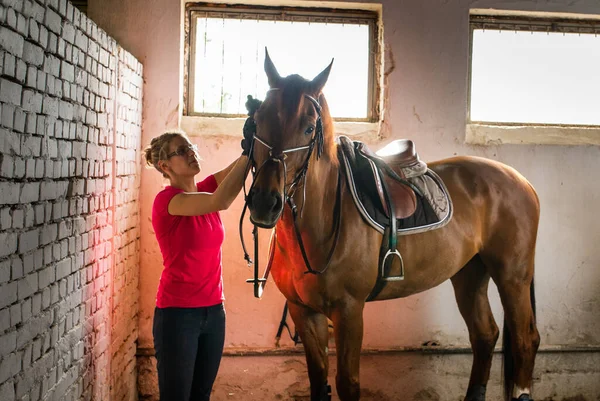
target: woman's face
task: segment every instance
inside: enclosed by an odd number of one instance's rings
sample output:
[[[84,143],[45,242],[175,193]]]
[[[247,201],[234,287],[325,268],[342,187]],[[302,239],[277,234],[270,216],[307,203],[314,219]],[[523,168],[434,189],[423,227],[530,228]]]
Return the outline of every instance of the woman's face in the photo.
[[[199,163],[199,158],[196,146],[191,144],[187,139],[177,136],[170,141],[166,158],[166,161],[170,169],[171,174],[178,176],[193,176],[199,173],[201,169]]]

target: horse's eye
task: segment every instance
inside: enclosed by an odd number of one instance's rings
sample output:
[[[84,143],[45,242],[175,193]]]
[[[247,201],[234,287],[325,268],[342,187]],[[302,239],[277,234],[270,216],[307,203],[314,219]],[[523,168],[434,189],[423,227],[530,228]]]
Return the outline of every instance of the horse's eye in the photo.
[[[306,135],[311,135],[314,131],[314,127],[312,126],[310,126],[306,129],[305,134]]]

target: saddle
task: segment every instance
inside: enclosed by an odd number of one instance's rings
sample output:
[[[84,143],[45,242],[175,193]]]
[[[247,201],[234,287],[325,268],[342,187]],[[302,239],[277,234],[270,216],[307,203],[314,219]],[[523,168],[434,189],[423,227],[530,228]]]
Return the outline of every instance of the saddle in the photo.
[[[406,219],[414,215],[418,206],[418,197],[422,195],[421,190],[408,180],[423,175],[427,170],[427,164],[420,160],[412,141],[404,139],[394,141],[375,153],[363,143],[358,141],[351,141],[347,136],[338,136],[340,157],[353,195],[358,206],[374,221],[384,226],[390,225],[389,220],[392,215],[398,220]]]
[[[350,140],[346,135],[337,137],[340,161],[346,176],[349,188],[358,210],[365,221],[384,235],[380,255],[380,267],[378,275],[378,282],[404,280],[404,266],[402,257],[397,249],[397,236],[430,230],[447,224],[452,214],[450,198],[441,179],[420,160],[412,141],[404,139],[396,140],[376,152],[371,151],[364,143]],[[392,276],[388,274],[393,256],[400,259],[400,275]],[[372,293],[372,298],[377,294]]]
[[[392,142],[374,154],[364,143],[355,142],[355,158],[365,158],[371,168],[368,175],[372,174],[379,201],[386,216],[390,216],[389,207],[393,207],[397,219],[407,218],[415,212],[417,207],[415,188],[404,180],[424,173],[428,166],[419,159],[412,140],[400,139]],[[356,175],[366,179],[363,173],[358,173],[357,169],[364,168],[360,160],[355,159],[354,167]],[[386,203],[385,188],[387,188],[391,202],[391,206]],[[346,142],[347,147],[349,139],[344,137],[341,141]],[[391,174],[390,170],[396,174]]]

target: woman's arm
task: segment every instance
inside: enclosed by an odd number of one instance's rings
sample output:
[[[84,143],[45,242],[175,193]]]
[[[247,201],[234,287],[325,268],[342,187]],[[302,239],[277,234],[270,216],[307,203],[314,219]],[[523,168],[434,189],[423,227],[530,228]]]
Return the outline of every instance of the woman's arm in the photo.
[[[221,183],[233,168],[236,164],[239,159],[240,158],[238,158],[225,168],[213,174],[214,177],[218,185],[222,184]]]
[[[241,190],[247,174],[246,167],[248,159],[247,156],[241,156],[229,167],[230,171],[217,188],[213,194],[201,192],[193,193],[186,192],[175,195],[171,200],[168,206],[168,211],[170,215],[189,216],[193,216],[206,214],[227,209],[231,204]]]

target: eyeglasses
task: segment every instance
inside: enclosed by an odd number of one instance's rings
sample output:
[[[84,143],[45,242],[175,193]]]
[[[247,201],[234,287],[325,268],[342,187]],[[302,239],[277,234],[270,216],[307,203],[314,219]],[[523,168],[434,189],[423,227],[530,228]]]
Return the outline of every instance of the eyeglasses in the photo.
[[[178,148],[173,152],[170,153],[166,155],[166,158],[169,159],[174,156],[185,156],[189,154],[191,150],[192,151],[197,154],[198,147],[197,149],[197,145],[193,144],[189,145],[183,145]]]

